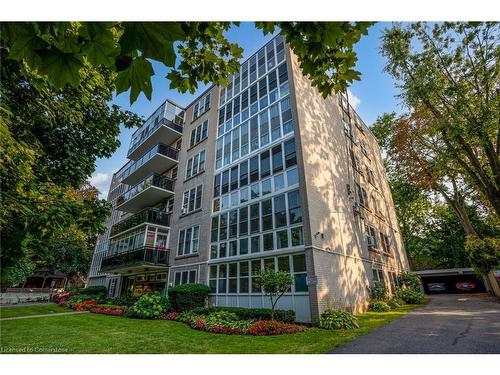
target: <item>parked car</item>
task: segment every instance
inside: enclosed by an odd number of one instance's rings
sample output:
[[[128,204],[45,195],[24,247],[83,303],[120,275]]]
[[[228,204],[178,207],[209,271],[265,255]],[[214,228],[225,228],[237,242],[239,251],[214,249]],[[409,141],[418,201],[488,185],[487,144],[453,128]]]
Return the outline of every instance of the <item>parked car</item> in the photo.
[[[436,293],[445,293],[446,291],[446,287],[444,283],[428,283],[427,285],[429,292]]]
[[[472,291],[476,288],[476,284],[472,282],[457,282],[456,285],[456,289],[460,292],[468,292]]]

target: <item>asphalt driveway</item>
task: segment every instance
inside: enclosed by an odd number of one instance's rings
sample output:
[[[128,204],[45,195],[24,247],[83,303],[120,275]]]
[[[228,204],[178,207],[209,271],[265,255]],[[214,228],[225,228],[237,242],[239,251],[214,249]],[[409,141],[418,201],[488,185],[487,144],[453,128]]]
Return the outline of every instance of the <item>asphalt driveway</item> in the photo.
[[[339,354],[399,354],[403,353],[432,354],[500,353],[500,304],[487,295],[467,295],[433,295],[429,304],[424,307],[414,310],[409,314],[349,343],[335,349],[330,353]]]

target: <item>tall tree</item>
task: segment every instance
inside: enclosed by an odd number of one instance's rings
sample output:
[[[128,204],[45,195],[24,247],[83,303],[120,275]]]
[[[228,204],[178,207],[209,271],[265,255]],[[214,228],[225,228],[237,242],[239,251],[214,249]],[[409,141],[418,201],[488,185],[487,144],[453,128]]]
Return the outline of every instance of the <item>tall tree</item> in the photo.
[[[398,25],[386,30],[383,34],[381,52],[387,59],[385,70],[395,78],[401,91],[400,98],[410,112],[420,117],[420,121],[415,121],[414,125],[420,125],[418,135],[425,134],[432,143],[428,145],[432,152],[428,155],[429,159],[446,161],[448,168],[453,169],[455,177],[448,182],[457,184],[455,190],[459,204],[462,186],[466,185],[479,194],[483,202],[493,209],[500,218],[500,95],[499,84],[500,62],[500,24],[491,22],[479,23],[442,23],[431,26],[426,23],[417,22],[405,27]],[[412,125],[408,130],[412,132],[418,127]]]

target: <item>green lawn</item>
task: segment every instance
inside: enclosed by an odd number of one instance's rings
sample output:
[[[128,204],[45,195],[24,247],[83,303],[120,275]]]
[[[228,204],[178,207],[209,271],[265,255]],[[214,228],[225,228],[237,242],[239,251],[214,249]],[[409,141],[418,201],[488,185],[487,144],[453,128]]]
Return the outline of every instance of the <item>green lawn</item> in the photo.
[[[0,318],[6,318],[24,316],[38,315],[47,314],[59,313],[64,312],[70,312],[70,309],[60,307],[56,304],[52,304],[48,305],[30,306],[24,307],[20,306],[8,307],[4,307],[0,308]]]
[[[414,306],[385,313],[366,313],[359,316],[360,328],[348,331],[329,331],[316,328],[309,329],[305,332],[291,335],[261,337],[220,335],[197,331],[179,322],[151,320],[141,320],[93,314],[83,314],[5,321],[0,321],[0,353],[26,352],[31,353],[261,353],[322,353],[351,340],[408,313]]]

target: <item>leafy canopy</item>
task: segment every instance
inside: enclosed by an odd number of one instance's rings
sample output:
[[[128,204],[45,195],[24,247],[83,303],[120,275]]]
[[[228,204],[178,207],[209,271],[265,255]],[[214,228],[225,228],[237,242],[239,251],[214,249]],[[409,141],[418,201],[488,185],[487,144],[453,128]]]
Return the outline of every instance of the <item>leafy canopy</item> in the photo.
[[[159,62],[170,70],[166,77],[170,82],[170,88],[193,93],[200,82],[224,85],[228,83],[228,77],[239,70],[239,61],[243,54],[242,48],[226,38],[225,33],[233,26],[237,27],[240,23],[220,22],[27,22],[23,23],[1,23],[1,37],[8,49],[7,57],[23,64],[26,68],[43,76],[57,89],[69,85],[76,88],[81,81],[80,72],[87,64],[95,68],[104,67],[111,72],[116,73],[115,82],[118,94],[130,90],[130,102],[134,102],[141,93],[151,100],[152,88],[151,77],[154,73],[152,61]],[[278,29],[297,55],[303,72],[325,97],[335,92],[345,90],[350,83],[360,78],[360,73],[354,69],[357,58],[353,48],[373,23],[369,22],[257,22],[256,26],[266,34],[274,32]]]

